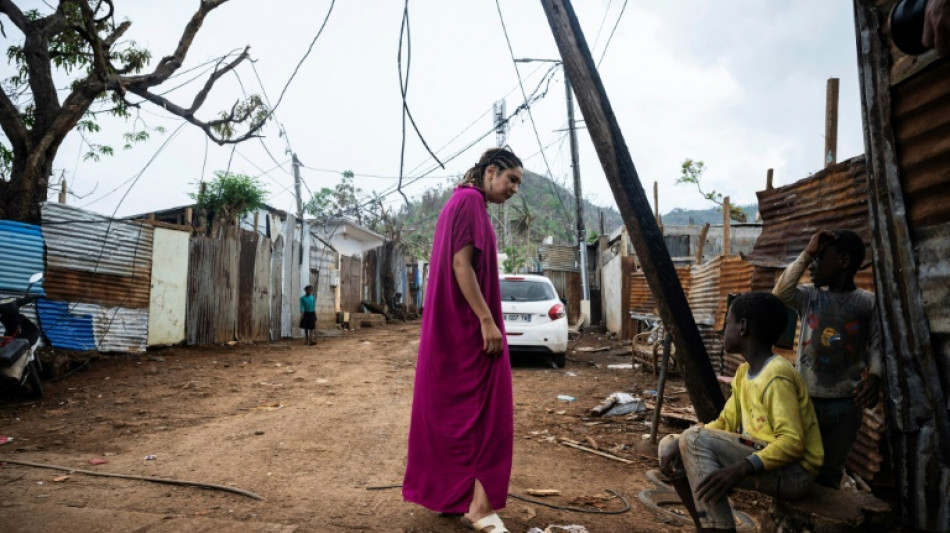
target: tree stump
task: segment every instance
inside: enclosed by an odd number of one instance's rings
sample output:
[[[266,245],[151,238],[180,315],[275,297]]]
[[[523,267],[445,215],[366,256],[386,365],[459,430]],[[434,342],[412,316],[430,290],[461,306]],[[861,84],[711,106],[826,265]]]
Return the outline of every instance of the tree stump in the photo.
[[[897,521],[889,505],[867,492],[833,490],[816,484],[805,498],[794,500],[773,500],[768,513],[763,519],[761,531],[767,531],[779,533],[795,533],[799,532],[822,533],[880,532],[894,531]]]

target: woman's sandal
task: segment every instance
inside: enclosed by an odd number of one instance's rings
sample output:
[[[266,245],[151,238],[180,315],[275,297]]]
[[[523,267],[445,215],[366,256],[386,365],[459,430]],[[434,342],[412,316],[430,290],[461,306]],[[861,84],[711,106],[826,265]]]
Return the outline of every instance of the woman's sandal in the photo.
[[[511,533],[504,525],[497,513],[492,513],[473,523],[463,517],[462,522],[475,531],[483,532],[485,528],[492,527],[493,529],[489,530],[489,533]]]

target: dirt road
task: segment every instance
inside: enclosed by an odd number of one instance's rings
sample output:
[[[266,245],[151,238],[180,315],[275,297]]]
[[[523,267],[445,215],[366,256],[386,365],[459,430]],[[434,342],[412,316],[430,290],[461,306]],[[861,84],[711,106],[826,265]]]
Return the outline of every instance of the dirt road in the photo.
[[[305,347],[301,342],[166,349],[143,356],[98,358],[82,371],[48,385],[42,401],[0,398],[0,434],[15,439],[0,446],[0,458],[106,472],[179,479],[238,487],[264,496],[265,502],[222,491],[83,475],[9,464],[0,467],[0,532],[68,531],[72,533],[111,531],[468,531],[455,519],[442,517],[402,501],[399,489],[368,489],[399,484],[403,473],[419,324],[403,324],[320,337],[318,347]],[[636,498],[639,491],[651,487],[643,473],[656,464],[645,447],[637,453],[642,434],[649,431],[650,412],[633,418],[587,420],[587,411],[609,393],[655,388],[651,373],[607,369],[609,363],[630,362],[630,358],[603,352],[573,352],[565,369],[553,369],[542,359],[514,356],[516,440],[511,493],[526,496],[526,489],[558,489],[562,494],[543,501],[559,506],[595,503],[608,510],[622,507],[617,499],[607,499],[604,489],[613,489],[630,501],[631,511],[616,515],[579,514],[512,499],[501,515],[513,532],[556,524],[582,524],[591,532],[680,530],[680,524],[664,523]],[[557,438],[572,439],[634,461],[630,466],[561,445]],[[600,338],[585,336],[578,346],[605,343]],[[559,393],[578,398],[574,403],[557,400]],[[746,511],[761,513],[761,502]],[[91,466],[91,458],[108,462]]]

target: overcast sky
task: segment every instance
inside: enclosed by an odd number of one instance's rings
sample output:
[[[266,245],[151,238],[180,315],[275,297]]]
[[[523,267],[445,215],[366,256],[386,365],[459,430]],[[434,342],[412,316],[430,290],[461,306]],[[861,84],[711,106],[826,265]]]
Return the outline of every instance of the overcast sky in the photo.
[[[853,18],[851,2],[742,0],[655,2],[630,0],[600,65],[600,74],[642,182],[652,196],[652,181],[659,181],[661,210],[709,207],[693,188],[673,185],[686,157],[706,162],[705,187],[731,196],[734,203],[750,203],[764,186],[767,168],[775,168],[775,185],[789,184],[822,168],[826,79],[840,77],[839,161],[863,153]],[[310,190],[334,186],[343,170],[355,171],[357,185],[365,190],[382,190],[393,185],[400,166],[401,112],[397,58],[403,3],[395,0],[338,0],[323,34],[291,83],[275,115],[304,166],[303,178]],[[81,160],[82,142],[77,134],[69,135],[55,163],[55,182],[63,172],[73,193],[68,202],[107,214],[127,215],[183,205],[198,181],[226,168],[261,178],[275,207],[293,211],[292,178],[286,142],[273,122],[264,128],[264,140],[240,144],[235,151],[206,142],[200,129],[169,119],[164,111],[145,105],[141,117],[151,127],[164,126],[168,131],[126,152],[119,147],[132,124],[108,119],[92,141],[116,146],[116,156],[96,162]],[[453,155],[492,129],[491,104],[505,97],[509,113],[523,101],[494,0],[409,0],[411,59],[407,102],[425,139],[443,158]],[[331,4],[324,0],[231,1],[209,14],[182,70],[249,44],[264,88],[247,63],[219,83],[200,115],[207,120],[243,93],[262,93],[275,100],[309,45]],[[126,36],[148,47],[156,59],[171,52],[197,1],[155,2],[116,0],[118,17],[134,22]],[[570,180],[570,159],[564,132],[566,113],[562,73],[558,70],[545,97],[531,108],[552,175],[559,181]],[[500,0],[515,57],[558,58],[558,52],[539,1]],[[574,2],[585,36],[598,60],[625,1],[587,0]],[[587,132],[580,130],[580,166],[585,196],[598,204],[615,204]],[[548,172],[530,120],[524,113],[512,122],[507,140],[532,172]],[[406,188],[410,198],[465,171],[494,140],[493,133],[445,166]],[[405,173],[408,179],[436,166],[410,127],[407,133]],[[518,65],[526,92],[532,92],[549,65],[537,63]],[[167,95],[186,105],[200,86],[200,79]],[[162,89],[176,87],[201,69],[169,81]]]

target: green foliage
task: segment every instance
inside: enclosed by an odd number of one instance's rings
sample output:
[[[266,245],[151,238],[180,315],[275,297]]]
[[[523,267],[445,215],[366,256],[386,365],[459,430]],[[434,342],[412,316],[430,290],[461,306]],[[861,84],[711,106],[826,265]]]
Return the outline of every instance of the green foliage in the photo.
[[[241,215],[264,207],[267,194],[265,187],[255,178],[246,175],[216,171],[214,179],[199,186],[198,192],[189,193],[190,197],[195,200],[200,213],[204,213],[210,230],[217,225],[233,225]]]
[[[703,161],[696,161],[686,158],[681,166],[681,175],[675,183],[678,185],[684,183],[695,184],[701,195],[706,199],[720,206],[720,209],[723,204],[723,195],[713,190],[707,193],[702,190],[701,185],[701,180],[706,168]],[[745,212],[738,206],[730,205],[730,218],[738,222],[746,222],[747,218]]]
[[[350,218],[362,225],[369,212],[369,206],[373,204],[372,197],[367,197],[362,189],[355,186],[353,171],[343,171],[341,180],[332,189],[325,187],[316,192],[304,206],[305,212],[318,219],[335,218]]]
[[[506,258],[503,262],[503,268],[505,273],[516,273],[521,272],[526,265],[526,259],[523,255],[522,250],[513,246],[504,247],[503,253],[506,254]]]

